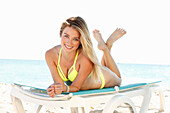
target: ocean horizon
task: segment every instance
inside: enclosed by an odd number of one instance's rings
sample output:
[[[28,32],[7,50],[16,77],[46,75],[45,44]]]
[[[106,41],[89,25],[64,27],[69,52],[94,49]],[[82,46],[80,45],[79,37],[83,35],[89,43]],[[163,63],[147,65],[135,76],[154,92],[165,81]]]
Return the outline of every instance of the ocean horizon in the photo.
[[[10,84],[17,83],[36,86],[46,87],[53,83],[52,77],[48,67],[45,61],[46,60],[32,60],[14,59],[0,59],[0,83],[6,83]],[[117,63],[119,69],[122,77],[123,84],[128,84],[136,82],[155,81],[162,81],[162,84],[166,86],[170,86],[169,82],[170,80],[170,65],[148,64],[142,64],[124,63]]]

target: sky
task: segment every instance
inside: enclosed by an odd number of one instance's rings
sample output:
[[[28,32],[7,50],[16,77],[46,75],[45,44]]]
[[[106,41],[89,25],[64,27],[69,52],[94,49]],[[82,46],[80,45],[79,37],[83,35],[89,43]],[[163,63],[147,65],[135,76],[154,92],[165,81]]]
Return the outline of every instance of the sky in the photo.
[[[59,44],[61,40],[60,41],[59,30],[61,25],[67,18],[75,16],[80,16],[85,19],[89,28],[90,34],[97,54],[100,60],[103,53],[97,49],[97,44],[93,37],[92,32],[95,29],[99,29],[101,33],[104,40],[107,40],[111,33],[117,28],[124,28],[128,33],[125,35],[114,44],[111,53],[114,59],[118,63],[128,63],[151,64],[165,64],[170,65],[170,34],[169,30],[170,22],[170,18],[169,13],[170,9],[168,0],[81,0],[22,0],[0,0],[0,59],[22,59],[41,60],[45,59],[44,55],[47,50]]]

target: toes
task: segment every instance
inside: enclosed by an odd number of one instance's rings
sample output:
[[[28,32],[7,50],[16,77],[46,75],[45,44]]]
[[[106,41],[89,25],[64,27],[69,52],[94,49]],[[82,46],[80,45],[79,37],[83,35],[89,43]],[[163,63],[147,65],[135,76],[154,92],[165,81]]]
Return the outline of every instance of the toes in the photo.
[[[93,31],[94,38],[95,37],[96,38],[100,36],[101,36],[100,31],[96,29]]]
[[[123,29],[121,29],[122,34],[125,34],[127,32]]]
[[[100,31],[96,29],[93,31],[93,33],[98,32]]]
[[[115,29],[119,31],[123,34],[126,34],[126,31],[125,30],[121,28],[120,28]]]

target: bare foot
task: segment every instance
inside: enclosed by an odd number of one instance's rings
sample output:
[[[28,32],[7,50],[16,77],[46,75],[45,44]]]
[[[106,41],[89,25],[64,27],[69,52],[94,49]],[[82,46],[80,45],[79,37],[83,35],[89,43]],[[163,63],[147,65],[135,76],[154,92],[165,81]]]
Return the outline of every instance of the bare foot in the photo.
[[[124,29],[117,28],[111,35],[108,39],[106,43],[109,48],[113,46],[112,45],[113,43],[127,33],[126,32]]]
[[[94,29],[96,30],[93,31],[93,35],[96,40],[97,40],[98,44],[98,49],[103,50],[105,50],[107,47],[103,39],[102,38],[101,34],[100,34],[99,30]]]

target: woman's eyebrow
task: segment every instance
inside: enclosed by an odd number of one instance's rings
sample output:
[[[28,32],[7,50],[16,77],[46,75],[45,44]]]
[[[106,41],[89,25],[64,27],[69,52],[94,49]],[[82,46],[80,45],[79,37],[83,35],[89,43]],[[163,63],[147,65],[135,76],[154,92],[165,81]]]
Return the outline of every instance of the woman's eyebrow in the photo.
[[[65,33],[63,34],[70,35],[66,33]]]
[[[65,34],[69,36],[71,36],[69,34],[65,33],[63,34]],[[80,37],[73,37],[76,38],[80,39]]]
[[[76,38],[80,39],[80,37],[73,37]]]

